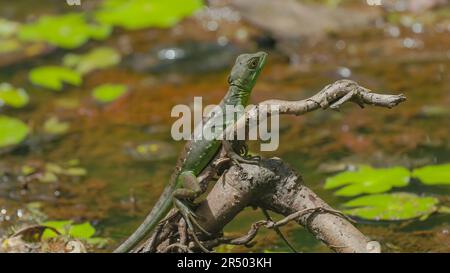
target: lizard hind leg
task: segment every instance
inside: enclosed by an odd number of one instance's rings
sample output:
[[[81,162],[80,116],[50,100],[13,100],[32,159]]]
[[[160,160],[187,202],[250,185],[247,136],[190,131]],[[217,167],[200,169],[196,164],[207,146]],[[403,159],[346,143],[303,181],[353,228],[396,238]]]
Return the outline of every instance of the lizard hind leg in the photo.
[[[186,222],[193,239],[200,249],[204,252],[208,253],[211,251],[204,247],[203,245],[198,238],[195,232],[194,225],[198,228],[203,232],[209,236],[211,235],[210,233],[205,230],[199,225],[195,219],[196,217],[195,215],[190,208],[181,201],[181,200],[174,198],[174,202],[179,211]]]
[[[200,242],[196,236],[194,226],[210,238],[211,234],[202,227],[197,221],[198,217],[193,211],[189,205],[193,205],[193,200],[199,196],[202,192],[196,176],[191,172],[182,172],[179,177],[183,184],[183,188],[176,189],[173,194],[174,204],[180,212],[187,224],[188,228],[191,232],[195,242],[196,242],[203,251],[209,252]]]

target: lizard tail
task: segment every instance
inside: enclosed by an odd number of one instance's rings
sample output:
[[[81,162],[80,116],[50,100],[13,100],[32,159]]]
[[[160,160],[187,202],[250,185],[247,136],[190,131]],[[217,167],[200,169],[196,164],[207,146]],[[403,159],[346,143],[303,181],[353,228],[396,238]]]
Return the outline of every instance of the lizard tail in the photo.
[[[167,187],[151,211],[147,216],[143,222],[134,233],[123,242],[118,248],[114,250],[114,253],[126,253],[130,251],[146,237],[158,224],[161,220],[170,210],[172,206],[173,202],[171,197],[172,195],[172,190],[168,187]]]

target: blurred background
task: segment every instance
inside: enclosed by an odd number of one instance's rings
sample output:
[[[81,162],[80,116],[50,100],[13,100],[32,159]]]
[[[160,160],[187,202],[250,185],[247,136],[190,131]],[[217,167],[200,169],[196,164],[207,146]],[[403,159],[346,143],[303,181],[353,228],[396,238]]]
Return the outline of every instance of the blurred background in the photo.
[[[81,0],[81,5],[70,5],[64,0],[18,1],[0,0],[0,240],[4,240],[25,226],[38,224],[52,227],[69,237],[84,241],[89,251],[111,251],[115,245],[133,232],[156,201],[167,182],[183,143],[172,140],[170,130],[174,119],[170,117],[171,108],[177,104],[193,104],[193,96],[202,96],[205,104],[218,103],[227,90],[226,77],[237,54],[262,50],[269,53],[268,62],[252,94],[252,103],[274,98],[295,100],[309,97],[330,83],[343,78],[354,80],[377,93],[405,94],[409,100],[392,110],[346,104],[340,112],[320,110],[300,117],[281,117],[281,145],[278,150],[262,156],[279,156],[302,174],[305,184],[331,205],[354,217],[360,230],[374,240],[379,240],[385,252],[449,252],[450,154],[449,136],[450,98],[450,6],[447,0],[376,1],[350,0],[301,1],[297,0],[222,0],[212,1],[190,0]],[[256,245],[251,249],[223,246],[215,250],[222,252],[289,252],[273,231],[264,231],[256,237]],[[330,251],[302,228],[292,223],[282,229],[299,250],[306,252],[326,252]],[[224,230],[228,236],[246,233],[252,223],[264,217],[259,210],[247,209]],[[34,237],[43,230],[28,230],[28,240],[50,251],[60,251],[65,239],[48,230],[43,232],[43,239]],[[31,246],[16,243],[0,251],[36,251]],[[259,143],[250,143],[251,153],[259,154]]]

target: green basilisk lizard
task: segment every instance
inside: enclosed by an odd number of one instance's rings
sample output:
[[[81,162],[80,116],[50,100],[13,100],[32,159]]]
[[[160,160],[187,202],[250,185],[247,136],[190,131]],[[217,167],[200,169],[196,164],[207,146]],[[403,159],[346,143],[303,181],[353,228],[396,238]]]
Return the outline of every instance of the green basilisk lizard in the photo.
[[[156,204],[136,231],[114,251],[118,253],[130,251],[153,230],[174,205],[178,208],[180,212],[190,227],[195,220],[195,216],[185,201],[195,199],[201,192],[200,188],[198,184],[197,177],[210,163],[221,148],[223,141],[219,139],[214,138],[210,140],[194,138],[186,144],[183,152],[180,156],[175,169],[168,184]],[[263,52],[259,52],[254,54],[241,54],[237,59],[228,78],[229,88],[227,93],[219,105],[224,113],[226,106],[247,106],[251,92],[261,71],[265,65],[267,54]],[[211,126],[210,122],[214,122],[214,118],[210,118],[205,124],[205,126]],[[234,157],[233,159],[242,162],[247,162],[242,158],[238,158]],[[229,155],[239,156],[231,151]],[[206,232],[202,228],[197,225],[202,231]]]

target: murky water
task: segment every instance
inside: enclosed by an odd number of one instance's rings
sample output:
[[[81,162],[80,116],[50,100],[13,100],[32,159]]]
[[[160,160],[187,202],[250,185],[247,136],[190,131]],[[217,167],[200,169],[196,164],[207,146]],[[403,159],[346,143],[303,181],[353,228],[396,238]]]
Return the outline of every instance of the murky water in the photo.
[[[26,78],[30,68],[46,63],[58,63],[65,52],[58,50],[50,55],[12,66],[0,68],[0,79],[26,88],[31,97],[31,105],[22,110],[0,110],[5,114],[20,118],[32,125],[42,124],[49,116],[55,115],[71,122],[70,134],[51,142],[40,142],[1,156],[0,163],[8,168],[16,168],[33,161],[62,162],[77,158],[88,171],[87,178],[50,185],[29,185],[25,191],[21,183],[1,182],[0,205],[10,217],[0,222],[1,234],[18,221],[17,212],[32,202],[40,202],[49,219],[89,220],[96,226],[99,235],[114,240],[106,250],[111,249],[134,230],[157,199],[167,181],[176,160],[176,155],[161,160],[135,161],[127,151],[127,147],[150,141],[164,142],[179,152],[183,144],[172,140],[170,136],[170,110],[176,104],[193,104],[193,96],[203,96],[204,104],[217,103],[225,93],[229,56],[221,67],[216,64],[212,72],[184,73],[175,66],[163,73],[133,70],[133,54],[127,55],[120,66],[91,73],[85,77],[84,84],[78,88],[68,88],[62,93],[48,91],[31,85]],[[281,147],[275,152],[262,155],[282,158],[302,173],[306,185],[318,193],[320,197],[338,209],[345,199],[334,197],[333,192],[322,189],[327,176],[320,168],[322,163],[370,164],[377,166],[401,166],[410,167],[450,161],[449,130],[449,115],[429,113],[431,108],[448,109],[450,101],[450,37],[448,29],[439,30],[431,25],[419,33],[401,25],[399,36],[386,34],[384,28],[373,28],[360,35],[344,32],[312,45],[302,44],[295,52],[301,57],[298,69],[289,65],[285,53],[270,49],[269,62],[253,92],[252,103],[270,98],[295,99],[306,98],[337,79],[348,77],[377,92],[384,93],[403,93],[409,98],[407,102],[393,109],[366,108],[361,110],[355,105],[346,105],[340,112],[320,111],[300,117],[282,117]],[[431,215],[423,221],[385,223],[360,221],[358,226],[365,234],[382,243],[385,251],[450,251],[449,223],[450,215]],[[152,55],[159,48],[169,46],[184,46],[184,42],[209,43],[216,41],[216,34],[206,30],[196,21],[182,22],[183,35],[173,31],[153,30],[128,32],[120,30],[104,43],[120,49],[125,39],[136,53]],[[10,19],[23,20],[41,13],[65,12],[68,8],[47,0],[36,9],[19,1],[0,1],[1,15]],[[126,84],[132,88],[126,96],[111,104],[104,106],[92,102],[89,95],[93,87],[105,82]],[[301,228],[292,224],[283,229],[299,249],[306,252],[329,250]],[[245,233],[253,222],[263,218],[261,212],[247,209],[225,229],[232,234]],[[288,251],[272,232],[263,231],[256,239],[258,243],[251,251]],[[449,204],[449,187],[435,188],[413,185],[405,190],[438,196],[444,204]],[[226,47],[221,57],[234,55],[239,51],[255,51],[258,47],[250,40],[235,44],[231,55]],[[208,58],[214,58],[214,50],[186,61],[183,65],[198,64]],[[233,29],[253,30],[244,24],[232,25]],[[101,44],[93,41],[79,51]],[[251,143],[252,150],[257,152],[257,144]],[[236,248],[232,251],[249,251],[243,248]]]

